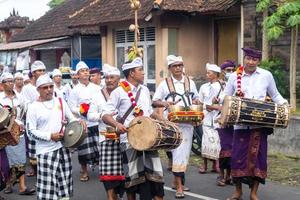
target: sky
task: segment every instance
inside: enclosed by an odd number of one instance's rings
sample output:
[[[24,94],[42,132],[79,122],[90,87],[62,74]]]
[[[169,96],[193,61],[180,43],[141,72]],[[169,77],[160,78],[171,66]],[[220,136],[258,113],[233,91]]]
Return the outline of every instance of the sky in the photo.
[[[33,19],[37,19],[46,13],[49,9],[47,5],[47,3],[51,0],[0,0],[0,21],[2,21],[10,16],[10,12],[11,13],[14,7],[16,11],[18,11],[20,16],[26,16],[30,18],[31,20]]]

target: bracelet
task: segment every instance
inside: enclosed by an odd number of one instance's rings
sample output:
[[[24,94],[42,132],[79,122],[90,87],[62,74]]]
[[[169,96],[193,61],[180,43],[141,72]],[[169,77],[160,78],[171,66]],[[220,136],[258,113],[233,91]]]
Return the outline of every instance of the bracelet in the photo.
[[[117,133],[118,131],[118,127],[116,125],[115,129]]]

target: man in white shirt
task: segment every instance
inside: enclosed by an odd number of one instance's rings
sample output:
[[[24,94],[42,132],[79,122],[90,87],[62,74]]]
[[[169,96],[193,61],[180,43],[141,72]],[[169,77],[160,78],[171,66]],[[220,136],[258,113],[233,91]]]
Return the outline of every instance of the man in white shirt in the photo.
[[[66,101],[65,89],[63,85],[62,87],[62,74],[60,70],[58,69],[54,69],[52,73],[52,78],[54,82],[54,95],[55,97],[59,97],[64,99]]]
[[[101,72],[99,68],[92,68],[90,71],[90,81],[95,84],[100,86],[101,89],[104,88],[105,84],[105,82],[101,77]]]
[[[68,101],[71,91],[78,83],[78,76],[76,72],[77,71],[71,70],[70,73],[71,81],[67,84],[65,86],[65,91],[66,101]]]
[[[80,177],[80,181],[84,182],[89,180],[87,165],[89,164],[93,166],[99,163],[99,138],[98,123],[91,121],[87,119],[87,114],[90,106],[92,102],[93,95],[101,92],[100,86],[94,84],[89,81],[89,67],[81,60],[76,66],[76,72],[79,78],[79,82],[74,88],[71,92],[68,101],[69,106],[71,110],[74,115],[79,117],[87,123],[88,129],[88,136],[84,140],[82,144],[77,148],[78,152],[78,160],[81,165],[82,173]]]
[[[161,82],[156,91],[153,97],[153,106],[158,107],[163,107],[167,108],[171,105],[177,104],[182,106],[187,107],[193,104],[199,104],[199,97],[194,81],[189,79],[188,77],[183,74],[183,70],[184,66],[182,57],[179,56],[169,55],[167,59],[168,68],[172,76]],[[183,134],[183,138],[182,142],[179,147],[178,147],[172,151],[172,155],[173,161],[172,170],[174,177],[175,181],[176,193],[175,198],[184,198],[184,190],[186,191],[190,190],[184,186],[185,173],[187,169],[189,157],[191,149],[193,133],[193,127],[191,124],[179,123],[179,128]],[[173,88],[174,92],[169,88]]]
[[[24,129],[24,122],[23,115],[25,111],[25,101],[22,96],[17,93],[13,91],[14,85],[14,78],[12,74],[5,72],[0,76],[1,83],[3,86],[4,92],[0,94],[0,103],[3,108],[8,108],[12,115],[15,111],[16,117],[15,122],[20,126],[20,130],[22,133],[18,144],[14,146],[9,145],[5,147],[5,149],[8,159],[10,168],[8,181],[6,184],[6,188],[3,193],[12,193],[13,191],[12,187],[16,182],[18,178],[19,182],[19,194],[26,195],[32,195],[35,191],[35,189],[30,189],[26,187],[25,180],[26,157],[26,153],[25,138],[23,133]]]
[[[257,200],[257,191],[260,183],[264,184],[267,173],[267,142],[268,132],[263,129],[251,126],[235,126],[234,131],[232,151],[231,171],[233,179],[236,184],[235,187],[235,191],[233,195],[230,199],[242,199],[242,183],[246,183],[251,187],[250,200]],[[250,48],[243,48],[244,54],[244,66],[237,69],[242,72],[240,76],[236,73],[231,74],[227,83],[225,90],[225,95],[231,96],[236,95],[247,98],[259,100],[265,100],[266,96],[269,95],[273,101],[278,104],[287,104],[287,101],[282,97],[278,91],[272,74],[268,71],[259,67],[258,68],[261,58],[261,51]]]
[[[111,93],[110,98],[104,108],[104,114],[102,118],[105,123],[116,128],[117,133],[121,134],[120,138],[124,172],[125,176],[125,187],[128,200],[132,200],[136,199],[136,193],[140,193],[140,199],[146,200],[157,199],[163,199],[164,193],[163,184],[163,174],[161,162],[157,151],[138,151],[132,148],[127,139],[127,128],[132,120],[137,116],[150,116],[153,112],[151,104],[150,94],[148,88],[143,85],[144,77],[143,64],[142,59],[138,57],[122,66],[122,70],[127,81],[122,81],[119,86]],[[112,114],[118,111],[118,121],[113,118]],[[124,113],[128,113],[127,117]]]
[[[99,177],[100,181],[102,181],[107,192],[107,198],[110,200],[117,200],[118,198],[117,194],[122,198],[124,191],[124,183],[125,177],[123,172],[122,163],[122,159],[120,149],[120,144],[117,136],[112,133],[107,133],[106,130],[107,125],[102,121],[101,116],[105,105],[108,100],[110,95],[113,90],[117,88],[120,80],[120,71],[115,67],[106,64],[103,65],[103,70],[105,77],[105,88],[102,89],[100,93],[95,94],[90,108],[88,114],[88,120],[95,121],[99,121],[99,130],[100,134],[99,138],[100,146],[99,171]],[[104,132],[106,136],[102,135]],[[110,134],[110,137],[107,135]]]
[[[53,90],[54,86],[50,77],[46,74],[39,77],[36,83],[37,90],[39,91],[39,99],[31,104],[29,106],[27,114],[27,121],[29,130],[36,141],[36,151],[38,167],[37,180],[37,199],[46,200],[62,199],[67,200],[73,196],[73,185],[72,172],[71,155],[68,149],[62,146],[61,140],[63,136],[62,127],[64,126],[65,120],[71,121],[76,120],[65,101],[61,99],[61,100],[53,96]]]
[[[22,89],[24,85],[23,78],[23,74],[19,72],[18,72],[14,74],[14,85],[15,83],[14,87],[14,91],[19,94],[21,94]]]
[[[46,67],[42,61],[37,60],[33,62],[31,66],[31,70],[32,78],[30,83],[24,86],[21,93],[24,98],[26,102],[27,106],[38,99],[39,95],[39,94],[36,88],[36,81],[41,75],[45,74]],[[35,175],[36,167],[35,145],[35,141],[31,136],[30,132],[29,132],[26,127],[26,131],[28,138],[28,157],[29,157],[32,168],[31,172],[28,173],[27,176],[31,176]]]

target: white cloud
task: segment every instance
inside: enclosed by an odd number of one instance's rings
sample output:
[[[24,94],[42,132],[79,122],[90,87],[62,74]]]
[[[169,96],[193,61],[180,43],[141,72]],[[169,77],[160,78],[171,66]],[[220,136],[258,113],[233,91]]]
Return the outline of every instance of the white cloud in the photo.
[[[0,0],[0,21],[2,21],[7,18],[8,18],[14,7],[16,11],[18,11],[20,16],[26,16],[30,18],[31,20],[33,19],[37,19],[46,13],[49,9],[47,5],[47,3],[51,0]]]

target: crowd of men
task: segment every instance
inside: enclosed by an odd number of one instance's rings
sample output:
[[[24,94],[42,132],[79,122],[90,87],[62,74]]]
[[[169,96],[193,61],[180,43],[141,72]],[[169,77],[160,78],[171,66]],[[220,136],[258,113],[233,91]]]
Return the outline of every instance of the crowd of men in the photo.
[[[115,67],[105,64],[101,69],[91,69],[81,60],[76,66],[76,70],[71,72],[71,82],[62,86],[62,74],[58,69],[52,70],[51,77],[45,73],[46,67],[43,62],[37,60],[32,63],[29,76],[18,72],[13,75],[6,72],[0,76],[1,88],[0,99],[1,107],[16,111],[16,120],[24,133],[20,138],[19,144],[15,146],[7,146],[0,150],[1,160],[1,186],[6,185],[4,193],[13,193],[12,187],[18,180],[19,188],[19,194],[30,195],[36,193],[38,200],[71,199],[73,195],[73,176],[84,182],[89,181],[89,166],[99,165],[99,179],[103,184],[107,192],[107,199],[114,200],[119,199],[126,193],[129,200],[136,199],[137,193],[142,200],[163,199],[164,195],[164,180],[162,164],[157,150],[147,151],[139,151],[133,148],[128,141],[127,133],[130,122],[138,116],[146,116],[161,120],[166,120],[167,108],[175,104],[187,107],[194,104],[203,106],[204,110],[202,148],[202,157],[205,163],[199,167],[199,173],[206,173],[208,168],[208,161],[212,161],[212,171],[218,172],[217,185],[222,186],[229,184],[234,184],[236,188],[230,200],[238,200],[242,198],[242,183],[248,184],[251,189],[250,200],[257,200],[257,190],[260,182],[264,184],[267,173],[267,134],[261,129],[241,126],[229,127],[220,127],[217,121],[222,107],[222,103],[225,95],[235,96],[238,91],[243,91],[243,97],[263,100],[268,94],[275,103],[281,104],[288,103],[278,92],[272,74],[268,71],[258,67],[261,57],[261,52],[250,48],[243,48],[244,54],[242,75],[240,80],[236,72],[236,64],[228,59],[220,67],[214,64],[206,64],[208,82],[202,85],[198,91],[195,82],[184,74],[184,62],[181,56],[169,55],[166,59],[170,76],[159,84],[152,99],[148,88],[144,84],[143,60],[138,57],[121,67],[124,77],[121,81],[121,72]],[[184,192],[190,190],[186,185],[185,176],[188,166],[193,134],[193,125],[186,123],[177,124],[183,136],[182,143],[175,149],[167,153],[171,164],[170,169],[174,176],[173,187],[176,191],[175,198],[184,198]],[[85,129],[87,136],[77,149],[79,162],[81,166],[80,176],[72,173],[71,151],[62,144],[63,132],[65,125],[75,120],[79,121]],[[29,158],[32,170],[29,175],[37,175],[36,191],[26,187],[25,178],[26,158]],[[109,138],[104,135],[108,126],[113,127],[119,138]],[[158,114],[160,109],[164,111],[163,115]],[[103,74],[105,81],[100,79]]]

